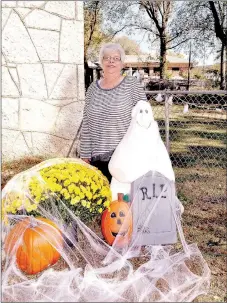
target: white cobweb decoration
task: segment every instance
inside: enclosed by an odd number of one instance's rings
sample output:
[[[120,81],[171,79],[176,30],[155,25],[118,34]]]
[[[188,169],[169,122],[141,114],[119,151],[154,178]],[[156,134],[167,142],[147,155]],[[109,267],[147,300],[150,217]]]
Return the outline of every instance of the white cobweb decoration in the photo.
[[[122,249],[118,248],[115,241],[111,247],[106,243],[101,234],[101,228],[97,221],[93,225],[85,224],[66,207],[61,200],[59,205],[54,202],[44,206],[40,203],[37,208],[40,216],[51,220],[56,223],[63,236],[63,242],[59,243],[53,239],[52,244],[62,257],[57,263],[36,275],[27,275],[18,268],[16,260],[16,252],[21,242],[27,227],[22,228],[20,235],[14,242],[14,247],[10,254],[5,251],[5,258],[2,263],[2,302],[8,302],[188,302],[194,300],[197,296],[208,292],[210,281],[210,271],[196,244],[187,245],[181,228],[180,215],[175,216],[182,247],[177,249],[172,245],[139,246],[132,243]],[[82,163],[88,167],[92,167],[77,159],[51,159],[13,177],[3,190],[2,197],[7,205],[7,198],[13,192],[21,192],[21,197],[28,198],[32,201],[32,197],[29,193],[28,181],[29,177],[36,176],[44,183],[40,173],[40,169],[59,163]],[[20,214],[8,214],[8,224],[3,223],[2,234],[2,242],[4,248],[7,236],[15,224],[26,218],[31,218],[27,212]],[[76,236],[64,223],[62,215],[62,206],[76,228]],[[33,223],[40,220],[32,217]],[[50,226],[54,233],[55,228]]]

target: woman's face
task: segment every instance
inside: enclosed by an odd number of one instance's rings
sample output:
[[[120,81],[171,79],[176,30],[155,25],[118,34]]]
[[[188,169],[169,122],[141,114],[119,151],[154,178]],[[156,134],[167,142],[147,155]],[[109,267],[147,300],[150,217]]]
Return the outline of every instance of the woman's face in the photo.
[[[102,61],[102,67],[105,75],[106,74],[120,74],[123,67],[123,63],[122,63],[120,54],[118,51],[108,50],[104,53]]]

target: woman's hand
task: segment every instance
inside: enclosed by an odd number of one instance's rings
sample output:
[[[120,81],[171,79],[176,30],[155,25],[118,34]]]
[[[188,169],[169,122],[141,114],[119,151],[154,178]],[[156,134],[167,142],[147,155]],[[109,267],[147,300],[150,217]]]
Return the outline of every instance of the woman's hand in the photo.
[[[89,164],[90,164],[90,159],[84,158],[82,158],[83,161]]]

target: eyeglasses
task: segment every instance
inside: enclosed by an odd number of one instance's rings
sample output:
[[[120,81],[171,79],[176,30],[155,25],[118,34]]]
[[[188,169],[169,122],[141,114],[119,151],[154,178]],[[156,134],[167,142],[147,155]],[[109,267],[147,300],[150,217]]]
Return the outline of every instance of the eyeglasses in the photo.
[[[111,61],[111,58],[114,62],[118,62],[122,60],[120,59],[122,58],[118,57],[104,56],[103,59],[105,61]]]

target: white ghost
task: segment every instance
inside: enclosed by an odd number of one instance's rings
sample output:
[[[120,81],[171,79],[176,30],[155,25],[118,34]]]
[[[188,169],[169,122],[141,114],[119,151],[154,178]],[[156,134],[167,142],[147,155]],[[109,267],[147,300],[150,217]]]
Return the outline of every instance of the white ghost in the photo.
[[[111,187],[114,200],[117,196],[117,189],[123,189],[125,194],[130,192],[130,184],[138,178],[142,176],[151,170],[153,171],[157,171],[171,180],[175,180],[174,174],[169,156],[165,146],[160,136],[158,125],[153,116],[152,109],[149,103],[145,101],[139,101],[133,109],[132,112],[132,119],[129,127],[125,135],[114,152],[109,163],[109,170],[112,176]]]
[[[162,95],[159,93],[155,98],[156,101],[159,102],[163,101]]]
[[[190,105],[186,104],[184,106],[183,112],[184,114],[188,112],[189,110],[189,106]]]

